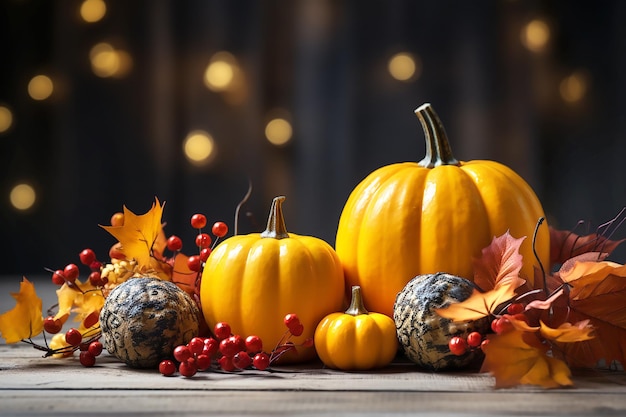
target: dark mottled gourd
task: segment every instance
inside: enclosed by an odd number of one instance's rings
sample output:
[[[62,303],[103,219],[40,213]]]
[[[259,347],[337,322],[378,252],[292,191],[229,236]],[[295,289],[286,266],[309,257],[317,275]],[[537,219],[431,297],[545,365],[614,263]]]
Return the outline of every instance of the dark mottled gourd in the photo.
[[[395,301],[393,316],[395,323],[399,342],[408,358],[423,368],[438,371],[463,368],[476,360],[481,354],[480,350],[457,356],[451,353],[448,346],[449,339],[454,336],[465,337],[473,331],[478,331],[484,334],[488,330],[489,322],[487,318],[472,322],[455,323],[438,315],[435,310],[466,299],[470,296],[474,288],[474,284],[467,280],[456,276],[444,273],[438,273],[416,276],[398,294]]]
[[[198,333],[198,321],[199,309],[191,297],[173,283],[150,277],[139,277],[129,279],[112,290],[106,299],[100,314],[101,329],[104,339],[104,347],[112,354],[130,366],[136,368],[147,368],[156,367],[161,360],[170,357],[175,347],[186,343]]]

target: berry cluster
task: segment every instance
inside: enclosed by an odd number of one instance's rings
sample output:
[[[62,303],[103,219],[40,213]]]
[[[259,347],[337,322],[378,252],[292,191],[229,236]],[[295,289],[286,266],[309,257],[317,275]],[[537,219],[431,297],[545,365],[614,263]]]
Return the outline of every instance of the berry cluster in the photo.
[[[187,267],[194,272],[201,272],[204,264],[220,238],[223,238],[228,232],[228,226],[223,222],[219,221],[214,223],[211,229],[211,233],[217,238],[214,242],[211,236],[203,231],[207,224],[207,219],[205,215],[197,213],[193,215],[190,220],[191,226],[198,231],[195,240],[195,244],[198,249],[198,253],[188,257],[187,262]],[[179,236],[171,235],[167,240],[167,249],[177,255],[182,250],[183,244],[182,240]]]
[[[296,314],[287,314],[284,319],[284,323],[288,330],[270,353],[264,352],[262,339],[256,335],[250,335],[244,338],[240,335],[232,333],[231,326],[225,322],[218,322],[213,329],[213,337],[194,337],[187,344],[178,346],[174,350],[172,359],[162,360],[159,365],[159,372],[166,376],[172,376],[178,371],[182,376],[190,378],[198,372],[212,369],[228,372],[234,372],[252,368],[262,371],[267,369],[287,352],[298,349],[296,345],[289,340],[293,336],[300,336],[303,332],[304,328]],[[313,344],[313,339],[307,339],[301,346],[310,348]]]
[[[60,287],[64,286],[83,295],[96,291],[100,294],[103,300],[114,287],[127,280],[142,269],[134,259],[127,259],[119,243],[115,243],[109,250],[110,263],[100,262],[91,248],[84,248],[78,255],[81,264],[89,268],[88,279],[84,282],[79,281],[80,269],[76,262],[68,264],[62,269],[45,269],[52,274],[51,281]],[[35,348],[46,352],[45,356],[69,356],[80,349],[80,362],[86,366],[93,366],[96,357],[100,354],[102,346],[98,340],[101,335],[99,327],[99,310],[79,314],[80,325],[78,329],[72,327],[64,335],[60,334],[70,314],[55,314],[52,307],[44,318],[43,327],[45,332],[54,336],[49,345],[46,339],[45,346],[39,345],[29,340],[24,340]],[[190,225],[198,231],[195,241],[198,253],[187,258],[187,265],[195,277],[195,288],[191,289],[195,300],[200,305],[198,290],[204,263],[219,240],[228,234],[228,226],[220,221],[214,223],[210,231],[216,239],[201,230],[207,226],[207,217],[198,213],[191,216]],[[181,238],[172,234],[166,241],[166,247],[172,254],[170,258],[156,253],[152,255],[167,264],[174,265],[174,260],[181,252],[183,245]],[[111,218],[111,226],[124,227],[124,213],[115,213]],[[100,346],[100,353],[97,347],[88,350],[89,344],[97,342]],[[183,283],[176,283],[188,292]],[[87,343],[82,341],[88,339]]]
[[[497,334],[502,334],[514,329],[510,319],[520,320],[526,322],[528,321],[526,315],[524,314],[525,308],[524,304],[515,302],[508,305],[504,310],[504,314],[495,316],[490,325],[492,331]],[[466,338],[455,336],[450,339],[448,345],[451,353],[458,356],[463,356],[466,352],[481,348],[489,342],[483,335],[476,331],[468,334]]]

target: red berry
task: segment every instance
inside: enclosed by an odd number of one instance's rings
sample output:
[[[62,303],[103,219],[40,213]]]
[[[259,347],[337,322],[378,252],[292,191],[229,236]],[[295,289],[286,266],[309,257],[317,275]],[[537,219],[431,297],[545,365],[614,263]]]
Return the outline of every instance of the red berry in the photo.
[[[79,360],[82,365],[86,367],[90,367],[94,366],[97,358],[88,351],[81,351],[79,356]]]
[[[102,343],[96,340],[96,341],[91,342],[88,347],[88,351],[95,357],[99,356],[102,352],[103,351],[103,347]]]
[[[200,254],[199,255],[202,262],[205,262],[211,254],[212,250],[210,247],[205,247],[200,250]]]
[[[92,312],[83,319],[83,325],[85,328],[89,328],[93,326],[99,322],[99,310],[98,312],[97,310]]]
[[[234,340],[234,342],[240,350],[244,350],[246,349],[245,340],[239,335],[237,334],[232,336]]]
[[[179,345],[174,349],[173,354],[174,358],[179,362],[184,362],[191,358],[192,354],[188,346],[184,345]]]
[[[475,331],[468,334],[467,339],[467,344],[471,347],[475,347],[473,348],[480,346],[480,345],[482,341],[482,335],[478,332],[475,332]]]
[[[467,345],[466,341],[462,338],[458,336],[456,336],[451,338],[448,345],[451,352],[455,355],[459,356],[464,354],[467,350]]]
[[[211,357],[205,354],[201,354],[197,356],[196,360],[196,364],[199,371],[203,371],[210,368],[211,364]]]
[[[181,250],[183,245],[182,239],[178,236],[172,235],[167,240],[167,248],[172,252],[176,252]]]
[[[509,319],[503,316],[495,319],[491,322],[491,327],[493,331],[497,334],[501,334],[506,332],[512,329],[514,327],[513,326],[509,320]]]
[[[303,325],[299,323],[299,324],[293,326],[289,328],[289,332],[290,331],[292,335],[297,337],[301,335],[302,335],[303,331],[304,331],[304,327]]]
[[[300,324],[299,316],[298,318],[297,314],[291,313],[292,314],[287,314],[284,318],[284,323],[289,330],[293,325]]]
[[[232,360],[234,358],[231,356],[223,356],[218,359],[218,363],[221,369],[228,372],[231,372],[236,370]]]
[[[224,237],[228,232],[228,226],[223,222],[216,222],[212,227],[212,233],[217,237]]]
[[[174,374],[176,371],[176,366],[173,361],[169,360],[164,360],[160,362],[159,367],[159,371],[162,375],[166,376],[170,376]]]
[[[508,315],[509,314],[514,315],[522,313],[525,309],[524,305],[520,303],[511,303],[507,308]]]
[[[201,248],[205,248],[210,247],[212,240],[210,236],[206,233],[201,233],[196,236],[195,242],[197,247],[203,249]]]
[[[260,337],[255,335],[249,335],[245,340],[245,346],[247,351],[251,353],[256,353],[262,350],[263,345]]]
[[[52,277],[52,282],[56,285],[63,285],[65,282],[64,271],[62,270],[57,270],[53,272]]]
[[[96,260],[89,264],[90,269],[93,271],[100,271],[101,267],[102,267],[102,263],[99,261]]]
[[[188,343],[188,347],[190,351],[193,355],[197,355],[201,354],[205,345],[204,341],[202,338],[198,337],[193,337]]]
[[[205,227],[207,223],[207,219],[205,215],[201,214],[193,214],[190,221],[191,225],[194,229],[201,229]]]
[[[231,328],[229,324],[225,322],[218,322],[214,327],[214,335],[219,339],[217,340],[222,340],[227,338],[230,337],[231,333]]]
[[[232,336],[222,340],[219,347],[220,352],[225,356],[230,357],[234,356],[240,349],[239,343],[235,337]]]
[[[79,274],[79,270],[78,266],[72,263],[73,264],[69,264],[64,268],[63,272],[65,277],[67,281],[72,282],[73,282],[78,278]]]
[[[52,316],[49,316],[44,319],[43,327],[46,332],[51,334],[55,334],[61,331],[62,327],[62,322],[61,324],[60,320],[56,319]]]
[[[82,264],[89,266],[90,264],[96,260],[96,256],[93,250],[91,249],[85,249],[79,253],[79,258]]]
[[[79,346],[82,340],[82,335],[79,330],[78,330],[74,328],[71,328],[66,332],[65,337],[65,341],[70,345],[75,346]]]
[[[187,261],[187,264],[188,268],[192,271],[197,272],[201,270],[202,264],[201,258],[197,255],[190,255]]]
[[[198,369],[196,364],[192,357],[190,359],[180,363],[179,366],[179,371],[182,376],[190,378],[196,374]]]
[[[101,274],[99,271],[95,271],[91,272],[88,278],[89,278],[89,282],[94,286],[102,286],[103,284]]]
[[[257,369],[262,371],[268,368],[270,364],[270,358],[268,354],[264,352],[260,352],[255,355],[253,359],[253,366]]]
[[[481,343],[480,347],[482,348],[480,349],[484,351],[485,345],[486,347],[489,343],[489,339],[484,339]]]
[[[211,357],[219,351],[219,343],[216,339],[212,338],[206,338],[204,342],[204,347],[202,353],[207,355]]]
[[[249,367],[252,363],[252,359],[246,351],[240,351],[234,355],[232,361],[234,366],[238,369],[245,369]]]

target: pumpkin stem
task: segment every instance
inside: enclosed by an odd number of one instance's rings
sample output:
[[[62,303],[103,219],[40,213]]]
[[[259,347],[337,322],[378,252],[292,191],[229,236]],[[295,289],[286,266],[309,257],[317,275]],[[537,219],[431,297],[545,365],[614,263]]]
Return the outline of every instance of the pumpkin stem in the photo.
[[[344,313],[354,316],[361,315],[370,313],[367,310],[364,305],[360,286],[352,286],[352,291],[351,302],[349,308]]]
[[[284,196],[278,196],[273,199],[265,232],[260,233],[262,238],[272,238],[279,239],[288,238],[289,236],[286,228],[282,211],[282,204],[286,197]]]
[[[416,109],[415,112],[421,123],[424,131],[426,142],[426,156],[417,164],[426,168],[432,168],[443,165],[460,165],[459,161],[453,156],[445,130],[438,116],[429,103],[426,103]]]

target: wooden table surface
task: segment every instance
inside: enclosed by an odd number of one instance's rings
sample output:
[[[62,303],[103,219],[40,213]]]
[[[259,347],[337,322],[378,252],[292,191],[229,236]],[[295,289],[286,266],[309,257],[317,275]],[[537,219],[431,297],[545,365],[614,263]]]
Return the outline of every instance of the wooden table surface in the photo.
[[[248,371],[240,373],[201,372],[192,378],[161,376],[157,371],[131,369],[105,353],[92,368],[82,367],[76,357],[63,359],[42,358],[42,353],[23,343],[8,345],[0,343],[0,416],[107,416],[112,414],[137,416],[210,415],[246,416],[251,415],[302,415],[306,416],[403,415],[464,416],[477,415],[581,415],[596,416],[613,415],[626,416],[626,373],[595,370],[575,372],[575,388],[547,390],[530,387],[501,390],[494,390],[491,376],[474,373],[435,373],[424,371],[400,358],[386,369],[369,372],[340,372],[326,369],[318,362],[292,367],[277,368],[270,372]],[[0,277],[0,314],[14,305],[8,293],[19,290],[19,278]],[[44,307],[55,301],[54,289],[45,282],[36,281],[37,292],[44,300]]]

